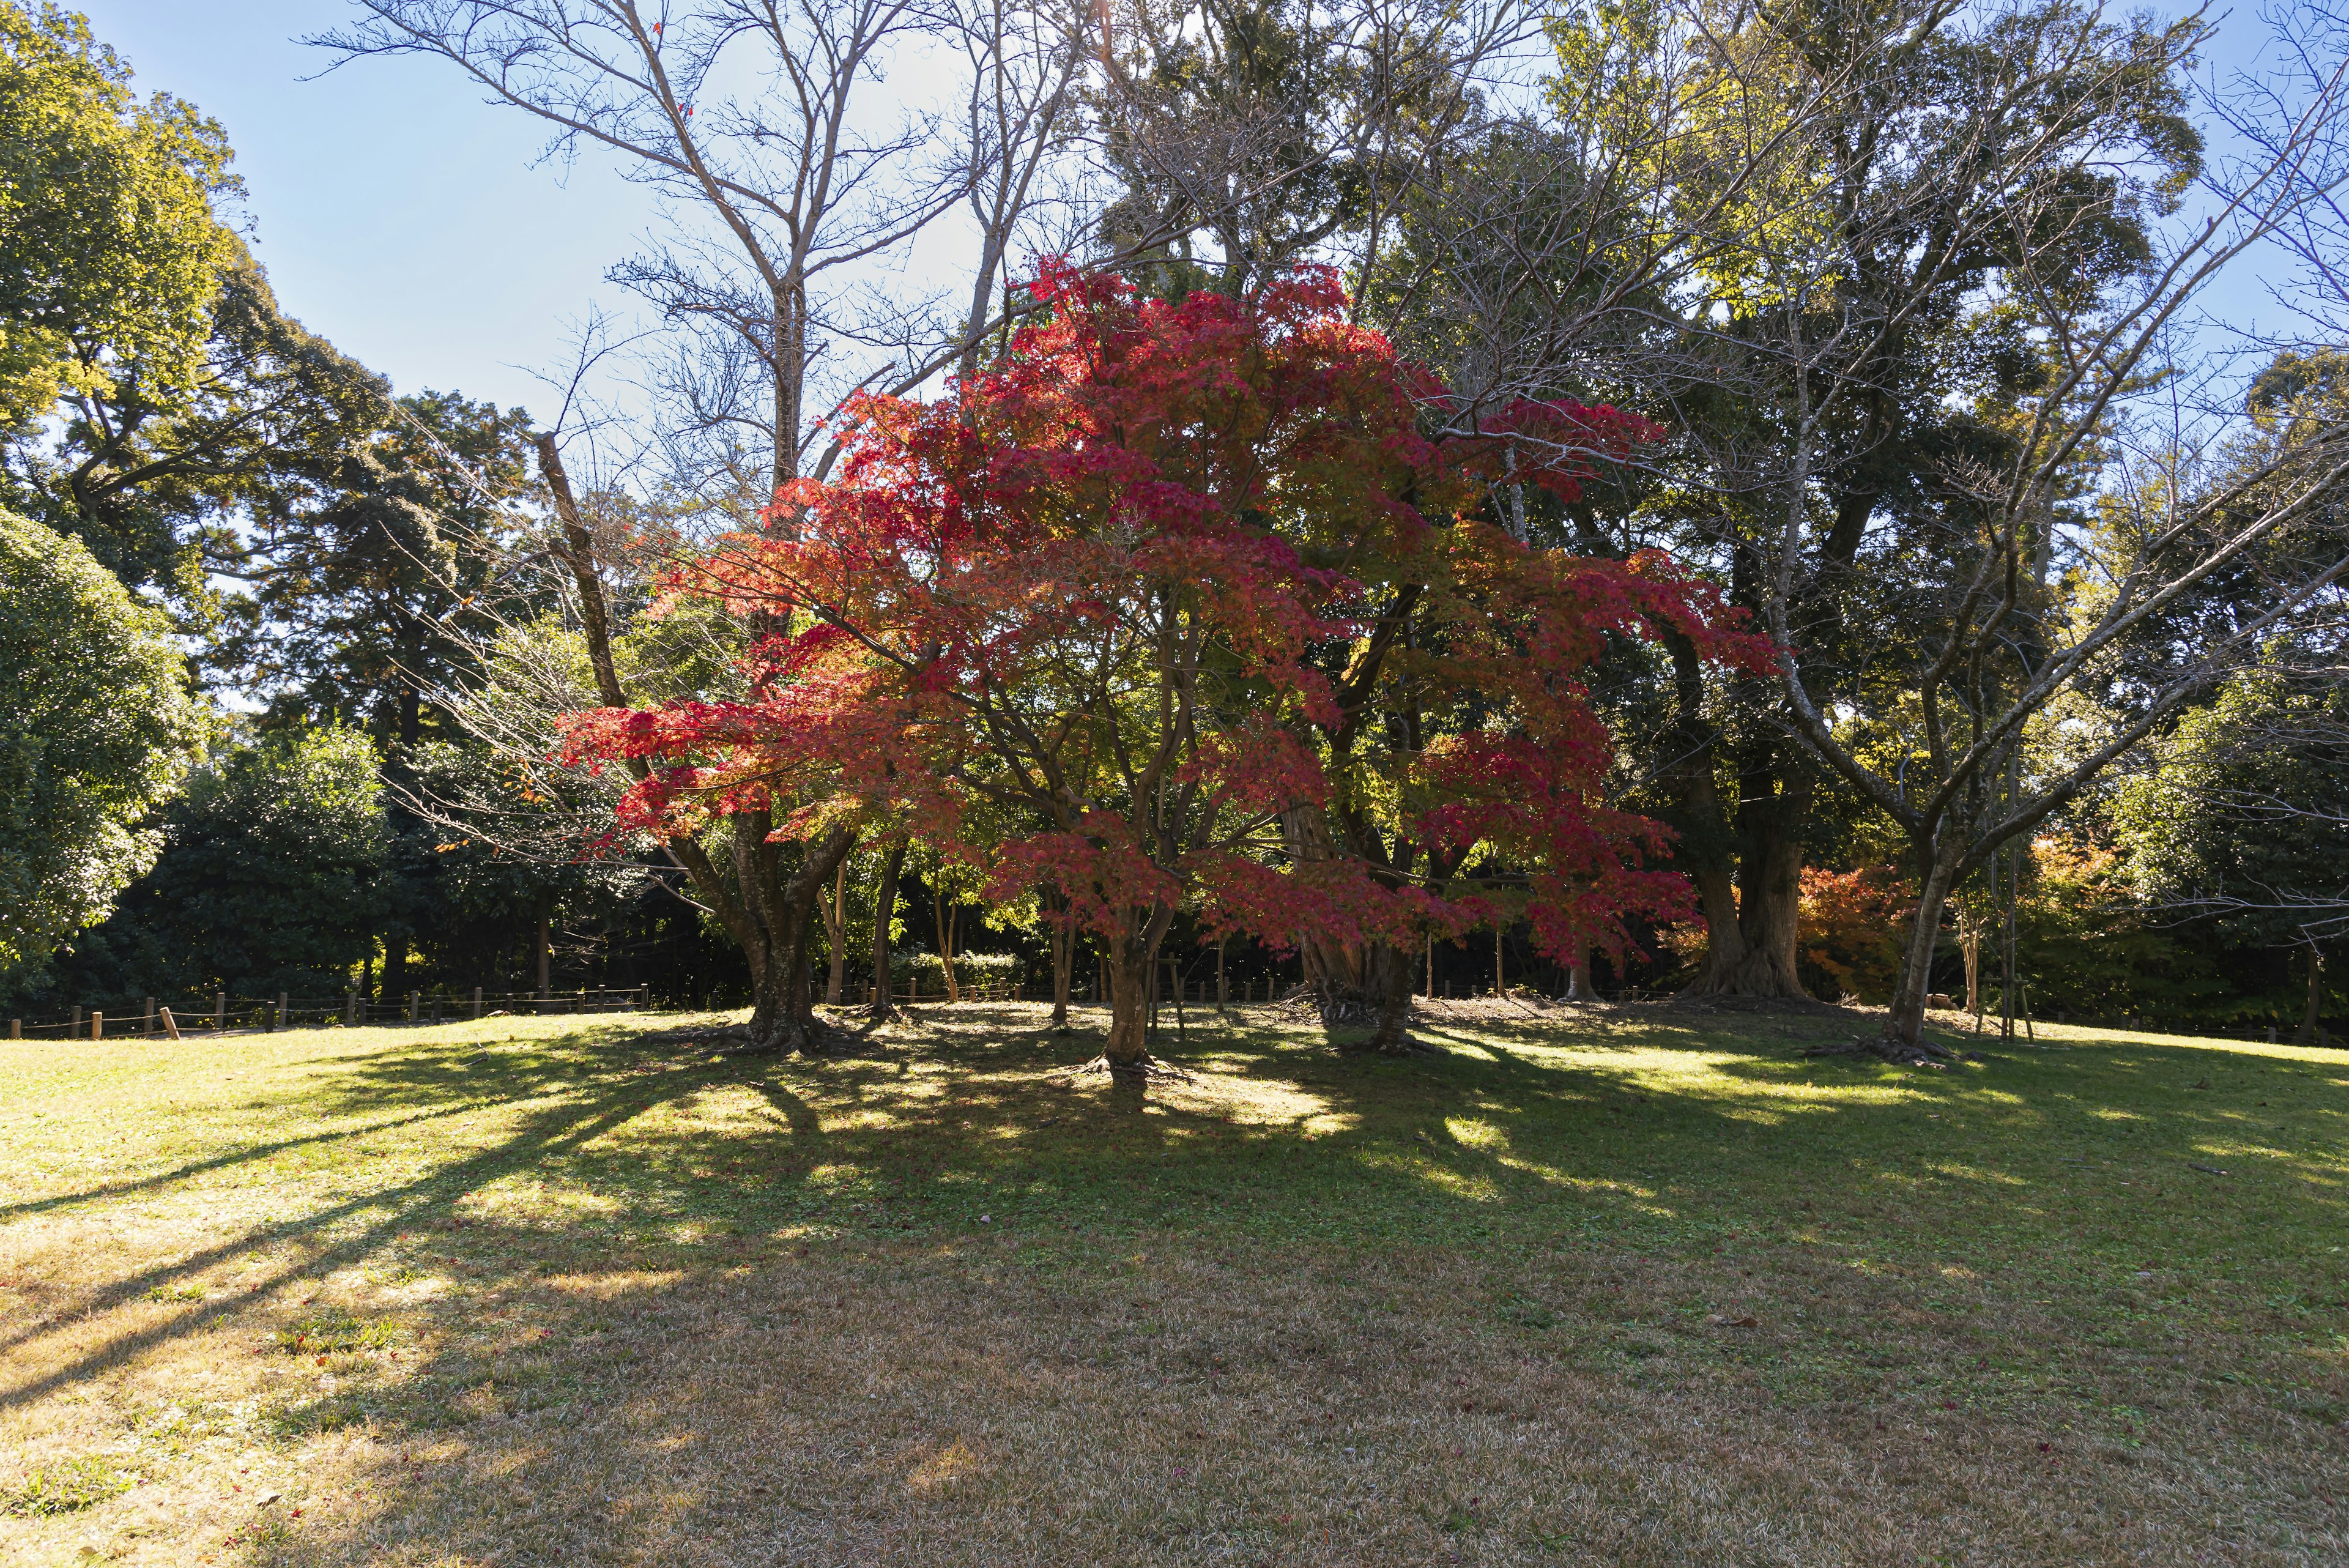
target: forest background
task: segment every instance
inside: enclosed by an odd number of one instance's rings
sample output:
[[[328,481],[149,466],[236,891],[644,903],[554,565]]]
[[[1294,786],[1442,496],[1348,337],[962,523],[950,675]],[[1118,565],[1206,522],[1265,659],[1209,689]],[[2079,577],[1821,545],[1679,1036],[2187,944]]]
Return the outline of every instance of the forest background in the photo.
[[[2209,71],[2209,16],[2147,21],[2075,5],[1133,6],[1105,12],[867,3],[680,14],[622,4],[425,6],[379,0],[320,16],[319,65],[419,53],[544,129],[554,150],[643,182],[657,221],[610,273],[638,313],[585,320],[537,412],[391,385],[294,320],[245,244],[229,130],[168,94],[154,97],[69,13],[0,5],[5,49],[7,617],[0,990],[26,1015],[138,998],[636,986],[675,1000],[748,1000],[755,964],[718,910],[747,874],[714,826],[709,874],[642,835],[605,854],[623,778],[559,763],[563,713],[600,705],[598,657],[653,699],[725,696],[758,625],[662,585],[758,519],[783,483],[831,473],[843,400],[857,389],[935,397],[1006,361],[1041,257],[1064,254],[1128,277],[1147,298],[1254,297],[1300,261],[1335,266],[1349,312],[1451,389],[1422,419],[1432,439],[1487,433],[1526,398],[1626,410],[1659,432],[1635,451],[1532,451],[1585,472],[1571,495],[1520,483],[1477,504],[1531,552],[1615,562],[1661,548],[1797,657],[1795,680],[1709,664],[1670,629],[1607,639],[1588,690],[1614,740],[1603,804],[1664,824],[1692,907],[1588,961],[1595,986],[1891,1001],[1904,979],[1999,1005],[2007,961],[2040,1015],[2313,1033],[2344,1011],[2323,953],[2349,913],[2337,469],[2344,398],[2334,242],[2338,26],[2320,11],[2281,16],[2255,70]],[[1057,951],[1049,899],[1002,899],[910,820],[864,826],[801,919],[827,991],[861,995],[880,909],[905,960],[1049,985]],[[1416,984],[1572,986],[1577,966],[1518,919],[1429,941]],[[1187,907],[1164,939],[1187,978],[1313,980],[1314,955],[1220,935]],[[1516,888],[1532,868],[1489,844],[1445,869],[1451,892]],[[934,97],[900,93],[887,67],[919,57]],[[814,848],[778,845],[778,887]]]

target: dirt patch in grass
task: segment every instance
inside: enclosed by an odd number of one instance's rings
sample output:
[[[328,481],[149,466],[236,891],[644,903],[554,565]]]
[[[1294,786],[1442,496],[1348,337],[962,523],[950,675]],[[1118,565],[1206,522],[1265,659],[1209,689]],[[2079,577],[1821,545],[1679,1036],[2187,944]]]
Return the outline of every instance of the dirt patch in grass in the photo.
[[[2311,1563],[2349,1555],[2349,1293],[2344,1267],[2349,1054],[2064,1032],[2058,1044],[1934,1075],[1800,1055],[1847,1018],[1460,1007],[1420,1021],[1433,1056],[1366,1061],[1263,1009],[1193,1012],[1182,1041],[1193,1080],[1137,1092],[1066,1072],[1091,1051],[1020,1007],[925,1009],[831,1062],[744,1059],[709,1046],[720,1021],[533,1021],[8,1053],[0,1069],[0,1500],[103,1473],[71,1512],[23,1508],[0,1529],[0,1561],[266,1563]]]

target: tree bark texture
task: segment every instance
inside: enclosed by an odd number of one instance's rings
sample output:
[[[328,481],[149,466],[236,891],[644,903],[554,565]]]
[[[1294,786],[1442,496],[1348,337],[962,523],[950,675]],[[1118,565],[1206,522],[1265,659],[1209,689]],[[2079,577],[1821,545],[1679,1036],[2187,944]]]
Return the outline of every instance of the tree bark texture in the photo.
[[[892,844],[883,857],[875,896],[875,918],[872,953],[875,989],[872,1012],[875,1018],[893,1017],[890,930],[894,920],[899,881],[907,850],[904,840]]]
[[[1764,763],[1747,770],[1738,824],[1739,855],[1737,895],[1734,900],[1734,943],[1720,940],[1726,924],[1714,906],[1717,889],[1706,897],[1706,917],[1716,943],[1688,994],[1789,998],[1806,995],[1797,971],[1802,828],[1814,783],[1811,774],[1798,768],[1781,773]]]

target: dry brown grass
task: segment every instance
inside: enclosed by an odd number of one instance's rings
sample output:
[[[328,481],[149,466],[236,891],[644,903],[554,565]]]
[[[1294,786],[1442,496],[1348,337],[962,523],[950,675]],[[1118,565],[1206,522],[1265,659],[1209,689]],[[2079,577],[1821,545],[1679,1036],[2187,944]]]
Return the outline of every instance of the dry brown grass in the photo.
[[[1804,1020],[1687,1026],[1662,1015],[1489,1023],[1464,1013],[1430,1022],[1453,1054],[1432,1065],[1349,1063],[1296,1039],[1200,1035],[1195,1081],[1130,1100],[1050,1070],[1084,1047],[1034,1039],[1026,1015],[1002,1009],[923,1017],[854,1063],[754,1063],[560,1020],[461,1026],[16,1054],[0,1072],[0,1495],[77,1459],[136,1484],[78,1511],[0,1519],[0,1562],[187,1563],[2328,1563],[2349,1560],[2349,1399],[2337,1309],[2349,1055],[2192,1045],[2209,1089],[2143,1075],[2170,1043],[1993,1064],[1977,1083],[1795,1062]],[[2166,1115],[2217,1117],[2180,1147],[2242,1173],[2190,1186],[2163,1151],[2127,1142]],[[2158,1231],[2191,1219],[2254,1231],[2214,1253]],[[1965,1134],[1889,1180],[1885,1147],[1942,1138],[1949,1121]],[[2058,1195],[2033,1158],[2092,1168]],[[2206,1264],[2258,1254],[2284,1274]]]

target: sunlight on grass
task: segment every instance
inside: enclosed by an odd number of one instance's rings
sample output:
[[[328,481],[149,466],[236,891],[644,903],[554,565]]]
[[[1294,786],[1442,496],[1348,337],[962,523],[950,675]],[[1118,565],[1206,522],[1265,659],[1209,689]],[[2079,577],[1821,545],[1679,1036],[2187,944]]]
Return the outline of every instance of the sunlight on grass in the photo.
[[[460,1561],[591,1526],[652,1561],[762,1520],[883,1521],[959,1542],[1014,1529],[1073,1560],[1143,1560],[1144,1518],[1176,1518],[1206,1477],[1274,1540],[1284,1512],[1378,1562],[1390,1531],[1498,1495],[1543,1500],[1479,1549],[1492,1562],[1547,1561],[1529,1542],[1668,1501],[1606,1503],[1620,1476],[1711,1496],[1722,1461],[1674,1434],[1713,1429],[1790,1463],[1744,1476],[1737,1501],[1675,1513],[1674,1538],[1725,1561],[1758,1520],[1873,1507],[1833,1480],[1895,1433],[1920,1520],[2013,1499],[1992,1531],[2007,1561],[2055,1561],[2071,1491],[2145,1521],[2163,1552],[2212,1526],[2193,1500],[2217,1486],[2256,1503],[2283,1561],[2319,1561],[2333,1539],[2321,1481],[2349,1419],[2341,1273],[2349,1054],[2072,1033],[1936,1075],[1800,1054],[1850,1022],[1611,1012],[1529,1019],[1451,1009],[1419,1033],[1445,1049],[1398,1061],[1337,1055],[1309,1029],[1192,1024],[1188,1079],[1133,1096],[1071,1071],[1092,1044],[1043,1034],[1034,1009],[935,1009],[830,1061],[714,1055],[697,1019],[541,1020],[0,1051],[0,1492],[50,1497],[86,1459],[142,1483],[58,1515],[23,1513],[0,1561],[50,1562],[92,1528],[122,1561],[198,1562],[254,1516],[243,1498],[276,1489],[282,1528],[255,1564]],[[1371,1499],[1349,1480],[1374,1451],[1392,1485]],[[1154,1516],[1112,1502],[1141,1470]]]

